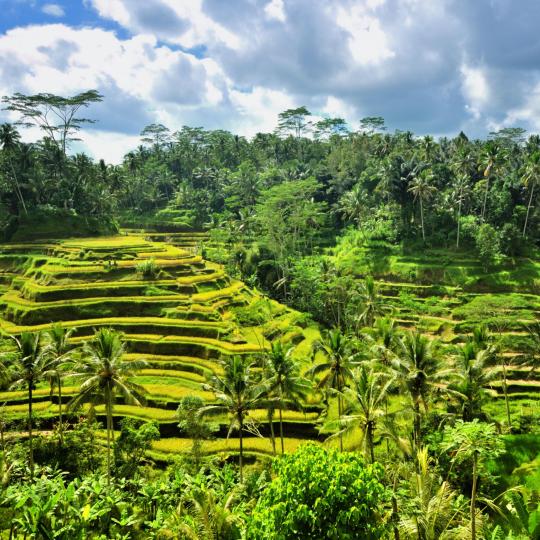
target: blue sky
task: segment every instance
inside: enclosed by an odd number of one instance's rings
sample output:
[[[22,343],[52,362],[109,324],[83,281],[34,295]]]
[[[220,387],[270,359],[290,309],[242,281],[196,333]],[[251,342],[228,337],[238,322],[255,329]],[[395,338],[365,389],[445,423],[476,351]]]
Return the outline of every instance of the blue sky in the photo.
[[[317,116],[344,116],[354,130],[363,116],[383,115],[390,129],[409,129],[418,134],[455,135],[461,130],[472,136],[484,136],[490,131],[509,126],[521,126],[532,132],[540,132],[540,0],[319,0],[0,0],[0,95],[46,91],[67,96],[93,87],[105,94],[105,101],[88,111],[99,122],[84,132],[81,146],[97,158],[118,162],[126,151],[140,143],[138,135],[146,124],[159,121],[174,130],[186,125],[228,129],[248,136],[275,128],[278,113],[290,107],[305,105]],[[30,131],[24,137],[34,139],[37,133]],[[0,121],[13,119],[0,112]]]

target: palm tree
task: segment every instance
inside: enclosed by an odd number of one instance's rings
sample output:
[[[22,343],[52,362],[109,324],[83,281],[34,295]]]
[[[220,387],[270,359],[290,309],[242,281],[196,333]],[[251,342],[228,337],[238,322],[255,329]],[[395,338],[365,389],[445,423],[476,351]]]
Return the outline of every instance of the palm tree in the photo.
[[[460,236],[461,217],[463,204],[467,198],[470,188],[470,179],[467,173],[460,173],[455,177],[454,188],[454,200],[457,201],[458,206],[457,217],[457,231],[456,248],[459,248]]]
[[[479,348],[473,341],[469,341],[460,348],[456,359],[459,381],[453,387],[457,393],[457,397],[461,404],[462,417],[464,421],[472,421],[474,418],[482,418],[482,406],[486,399],[486,389],[497,376],[496,370],[489,365],[493,363],[493,351],[489,348]]]
[[[349,406],[347,413],[342,419],[339,433],[350,431],[358,426],[362,433],[360,444],[369,460],[374,463],[374,436],[377,423],[388,415],[386,404],[389,393],[395,380],[382,372],[377,372],[363,365],[354,370],[350,381],[351,386],[344,389],[344,397]]]
[[[239,514],[234,512],[232,507],[237,497],[237,489],[224,494],[222,498],[217,495],[216,490],[207,485],[197,484],[192,485],[187,494],[183,495],[175,511],[173,511],[165,523],[165,527],[162,531],[168,538],[171,533],[177,533],[179,538],[184,538],[188,540],[207,540],[239,538],[241,527],[243,523]]]
[[[415,458],[415,466],[407,470],[402,487],[403,498],[399,520],[399,530],[406,539],[439,540],[449,540],[455,538],[462,538],[466,521],[466,510],[465,501],[451,487],[448,481],[442,480],[436,472],[429,457],[428,449],[425,447],[417,451]]]
[[[60,444],[63,444],[63,421],[62,398],[62,376],[65,369],[72,363],[71,350],[69,340],[75,329],[65,329],[59,324],[54,324],[46,334],[47,343],[44,349],[44,353],[50,358],[51,366],[50,374],[51,378],[51,396],[56,383],[58,390],[59,424],[59,430]]]
[[[465,461],[472,462],[472,484],[470,502],[471,540],[476,540],[477,510],[476,505],[478,482],[482,466],[485,461],[495,459],[504,452],[504,443],[497,434],[494,424],[481,423],[476,419],[471,422],[458,421],[454,427],[445,430],[446,450],[452,452],[454,462]]]
[[[27,214],[27,210],[20,186],[15,168],[13,164],[12,155],[14,151],[18,148],[20,140],[20,136],[17,130],[10,124],[6,123],[0,125],[0,144],[8,158],[15,185],[15,192],[23,208],[25,214]]]
[[[358,291],[358,298],[361,311],[357,318],[357,326],[362,325],[372,327],[377,317],[383,316],[383,315],[392,308],[385,303],[383,298],[375,281],[372,276],[366,276]]]
[[[360,230],[361,224],[361,220],[367,209],[366,205],[368,197],[367,193],[358,182],[353,188],[342,195],[339,201],[339,209],[346,219],[354,222]]]
[[[128,380],[139,370],[147,365],[144,360],[130,361],[123,360],[125,346],[119,333],[109,328],[99,328],[92,339],[84,344],[81,358],[73,373],[74,378],[82,381],[79,392],[69,403],[68,408],[72,410],[87,402],[105,403],[107,438],[107,477],[110,484],[111,470],[111,439],[113,435],[113,407],[116,394],[120,394],[126,403],[131,403],[137,405],[144,403],[144,388]]]
[[[439,358],[436,342],[429,339],[416,331],[406,333],[400,341],[398,355],[393,361],[394,367],[398,375],[397,381],[400,381],[410,398],[414,417],[413,424],[413,441],[417,449],[420,445],[421,407],[427,412],[429,399],[435,390],[446,390],[449,379],[453,373],[453,369],[441,369],[441,364]]]
[[[535,188],[540,185],[540,151],[537,151],[532,154],[529,157],[526,164],[523,179],[524,186],[530,190],[530,192],[525,221],[523,229],[523,237],[526,238],[526,231],[534,194]]]
[[[292,346],[285,348],[279,340],[271,344],[271,348],[265,356],[265,361],[266,383],[279,408],[279,422],[281,446],[281,453],[284,454],[284,441],[282,411],[286,403],[298,404],[301,399],[305,397],[309,390],[310,386],[309,381],[300,375],[298,363],[293,359],[294,347]]]
[[[382,317],[375,320],[373,328],[368,330],[364,335],[366,339],[372,356],[385,367],[391,367],[391,361],[395,356],[398,349],[401,332],[398,328],[394,320],[388,317]]]
[[[485,220],[485,215],[489,190],[489,182],[492,174],[500,162],[502,157],[502,150],[499,144],[495,141],[490,140],[485,143],[480,155],[480,166],[483,171],[483,175],[486,182],[483,204],[482,208],[481,219]]]
[[[267,386],[260,383],[254,370],[254,362],[251,358],[243,356],[231,356],[222,361],[224,371],[223,376],[212,375],[204,388],[213,392],[216,396],[217,404],[209,405],[201,409],[201,414],[212,412],[226,412],[230,417],[229,436],[233,429],[237,429],[239,433],[239,458],[240,482],[243,482],[243,433],[249,411],[254,409],[261,403]]]
[[[43,378],[49,376],[54,367],[49,357],[45,354],[42,345],[42,337],[40,332],[33,333],[27,332],[23,332],[18,338],[14,337],[17,348],[17,356],[13,367],[17,377],[12,384],[12,387],[26,385],[28,392],[28,429],[30,473],[33,479],[34,467],[33,444],[33,392],[36,388],[36,384]]]
[[[432,195],[436,192],[436,188],[431,183],[434,177],[432,172],[428,169],[423,169],[419,174],[414,176],[407,190],[414,195],[414,200],[418,199],[420,207],[422,238],[425,243],[424,213],[423,204],[430,199]]]
[[[324,335],[323,340],[316,342],[314,348],[314,352],[321,351],[325,357],[325,361],[314,366],[308,371],[309,376],[314,377],[323,372],[323,375],[317,384],[317,388],[324,388],[337,394],[338,408],[338,421],[340,425],[343,412],[343,391],[347,383],[352,377],[352,370],[356,365],[354,353],[351,350],[351,344],[349,339],[338,329],[334,329],[329,331]],[[340,431],[340,450],[343,451],[343,433]]]

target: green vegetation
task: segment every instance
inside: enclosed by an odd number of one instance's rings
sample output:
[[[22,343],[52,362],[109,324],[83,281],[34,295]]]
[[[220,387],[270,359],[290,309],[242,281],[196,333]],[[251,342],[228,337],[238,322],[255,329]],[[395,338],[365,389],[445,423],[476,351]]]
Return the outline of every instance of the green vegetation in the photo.
[[[276,134],[259,134],[250,141],[225,132],[185,127],[173,134],[157,123],[143,129],[143,145],[114,167],[65,152],[80,124],[42,127],[48,137],[31,146],[21,143],[15,127],[5,124],[0,131],[0,226],[8,243],[0,244],[0,438],[0,538],[395,538],[433,540],[444,538],[524,539],[538,537],[540,308],[538,173],[540,139],[532,135],[526,142],[496,132],[489,141],[470,141],[462,134],[451,140],[384,132],[384,120],[370,117],[353,133],[340,118],[311,122],[309,110],[302,107],[281,113]],[[5,103],[24,118],[38,118],[42,106],[65,112],[102,98],[89,92],[67,99],[48,95],[7,97]]]

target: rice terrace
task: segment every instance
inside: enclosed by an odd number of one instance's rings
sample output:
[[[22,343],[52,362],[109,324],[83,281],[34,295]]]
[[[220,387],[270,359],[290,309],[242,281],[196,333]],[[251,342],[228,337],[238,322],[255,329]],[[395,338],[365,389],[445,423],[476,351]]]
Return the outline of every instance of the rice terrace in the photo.
[[[298,0],[54,2],[3,0],[0,43],[0,540],[73,540],[540,540],[540,119],[537,103],[540,68],[536,60],[540,7],[530,0],[467,3],[399,0],[336,0],[332,6]]]

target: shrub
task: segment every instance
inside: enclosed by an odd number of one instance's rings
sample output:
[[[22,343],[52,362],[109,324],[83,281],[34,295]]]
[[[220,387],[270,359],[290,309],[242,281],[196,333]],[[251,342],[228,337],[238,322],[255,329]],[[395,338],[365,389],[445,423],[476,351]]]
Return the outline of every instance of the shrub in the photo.
[[[247,539],[285,540],[297,538],[319,540],[323,538],[345,539],[352,538],[373,539],[382,538],[386,530],[380,511],[389,494],[380,481],[382,469],[378,464],[366,465],[361,457],[352,453],[340,453],[311,444],[301,447],[294,453],[275,462],[276,477],[263,491],[254,509],[247,533]]]
[[[139,263],[136,268],[137,272],[142,275],[146,279],[156,279],[160,273],[160,269],[153,258],[146,260]]]

